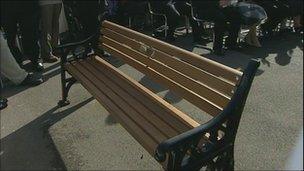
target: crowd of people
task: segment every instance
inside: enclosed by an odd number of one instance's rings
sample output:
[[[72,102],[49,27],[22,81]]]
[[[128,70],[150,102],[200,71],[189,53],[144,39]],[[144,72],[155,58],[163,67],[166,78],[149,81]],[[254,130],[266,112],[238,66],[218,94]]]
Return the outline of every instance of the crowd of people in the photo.
[[[190,24],[192,28],[193,41],[199,43],[203,41],[205,32],[202,21],[205,21],[214,23],[213,32],[213,53],[217,55],[224,55],[225,49],[237,50],[239,47],[237,40],[242,25],[250,25],[251,30],[248,35],[256,36],[256,29],[259,25],[263,36],[267,36],[271,37],[275,28],[287,18],[293,20],[293,26],[296,31],[302,31],[303,23],[303,0],[297,0],[208,0],[204,1],[200,0],[153,0],[149,1],[135,0],[92,0],[88,1],[58,0],[38,0],[24,1],[6,0],[1,2],[1,74],[16,84],[27,85],[37,85],[43,82],[41,77],[35,77],[31,72],[25,71],[23,66],[24,60],[30,60],[31,64],[31,71],[38,72],[43,71],[43,63],[52,63],[57,61],[61,54],[55,50],[58,44],[67,40],[59,40],[59,17],[63,8],[66,12],[66,16],[69,28],[68,32],[72,32],[81,39],[89,36],[99,31],[101,21],[105,19],[127,26],[128,19],[137,15],[142,16],[148,15],[152,11],[166,16],[168,29],[165,39],[167,42],[175,41],[175,31],[181,21],[183,21],[183,16],[187,16],[190,20]],[[262,23],[262,19],[249,23],[240,12],[238,5],[239,1],[257,5],[267,13],[267,18],[266,22]],[[245,41],[252,45],[260,46],[257,38]],[[228,32],[228,37],[224,38],[225,32]],[[1,100],[1,106],[6,102],[5,100]],[[3,48],[2,44],[7,44],[7,48]],[[147,20],[144,16],[142,23]],[[19,35],[22,39],[16,39]]]
[[[202,36],[205,33],[201,23],[194,19],[198,18],[201,20],[214,23],[214,27],[213,52],[218,55],[224,55],[224,47],[234,50],[239,48],[237,43],[237,39],[242,25],[256,26],[251,29],[256,28],[263,20],[257,21],[254,23],[248,23],[247,19],[241,14],[238,3],[243,2],[257,5],[267,13],[268,20],[260,26],[264,36],[272,36],[274,30],[284,19],[291,18],[294,22],[294,28],[297,30],[301,30],[303,22],[303,0],[266,0],[268,1],[260,0],[210,0],[206,1],[192,0],[193,1],[185,0],[171,0],[167,1],[150,1],[151,6],[153,11],[157,13],[166,15],[168,24],[168,29],[167,40],[171,41],[175,40],[174,32],[183,16],[189,16],[191,25],[193,32],[193,38],[194,42],[199,42],[203,41]],[[229,32],[225,46],[223,43],[224,33]],[[254,45],[260,46],[258,42],[254,39],[255,43],[248,42]],[[194,15],[191,11],[191,7],[196,9]],[[255,10],[250,12],[255,13]],[[135,10],[131,8],[130,11]],[[118,18],[122,18],[119,15]]]

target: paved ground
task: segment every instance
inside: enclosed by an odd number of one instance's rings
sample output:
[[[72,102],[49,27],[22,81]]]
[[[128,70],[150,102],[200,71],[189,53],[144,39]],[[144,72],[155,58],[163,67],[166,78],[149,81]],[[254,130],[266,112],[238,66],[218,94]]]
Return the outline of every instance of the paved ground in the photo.
[[[23,88],[7,85],[2,93],[9,99],[9,107],[1,112],[1,170],[11,169],[34,170],[60,169],[77,170],[111,169],[118,170],[125,169],[148,170],[161,168],[147,152],[118,124],[109,116],[107,111],[83,88],[79,84],[74,86],[70,93],[71,105],[60,109],[56,105],[60,97],[60,87],[59,64],[47,65],[44,77],[47,81],[43,84],[34,88]],[[291,34],[286,34],[268,41],[263,41],[263,48],[259,49],[251,48],[246,48],[240,52],[230,52],[224,57],[217,57],[207,54],[210,53],[197,46],[192,46],[190,37],[179,37],[177,45],[205,56],[235,68],[243,68],[250,58],[260,58],[263,62],[258,72],[250,92],[237,136],[235,152],[236,160],[235,168],[240,170],[267,169],[284,169],[286,160],[295,144],[298,135],[303,126],[303,56],[302,45],[298,36]],[[117,60],[111,58],[111,62],[150,88],[171,103],[178,107],[203,123],[210,119],[206,115],[202,115],[199,110],[164,88],[154,83],[144,76]]]

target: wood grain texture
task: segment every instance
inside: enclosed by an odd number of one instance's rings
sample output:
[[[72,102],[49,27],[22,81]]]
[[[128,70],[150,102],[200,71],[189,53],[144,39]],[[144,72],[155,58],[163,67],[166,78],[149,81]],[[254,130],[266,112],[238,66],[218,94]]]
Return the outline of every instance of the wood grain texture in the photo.
[[[229,96],[230,98],[233,94],[233,91],[235,87],[235,84],[211,74],[206,71],[170,55],[156,49],[153,49],[153,54],[148,56],[174,69],[179,71],[188,76],[224,94]],[[119,33],[113,31],[106,28],[102,28],[102,34],[135,50],[139,52],[141,52],[141,46],[144,45],[140,42],[130,37],[126,37],[129,35],[123,35]],[[103,42],[102,37],[101,37],[99,42]]]
[[[201,83],[191,78],[176,70],[171,68],[166,65],[161,63],[158,61],[134,50],[109,38],[105,37],[103,37],[103,43],[114,48],[127,55],[130,57],[132,57],[136,60],[150,68],[160,73],[166,77],[170,79],[193,92],[222,108],[226,106],[230,100],[230,97],[227,96]],[[170,87],[170,85],[166,85],[164,86]],[[143,71],[140,71],[146,74],[148,74]],[[179,93],[181,92],[177,92],[175,93]]]
[[[120,58],[133,67],[139,71],[140,71],[146,74],[152,79],[157,82],[167,86],[172,90],[176,92],[181,96],[193,104],[207,113],[213,116],[215,116],[221,112],[222,108],[204,98],[200,96],[194,92],[181,85],[177,83],[160,73],[150,68],[142,63],[127,55],[112,47],[105,44],[103,44],[103,49],[111,54],[116,57]]]
[[[154,103],[161,107],[169,114],[176,118],[186,126],[186,128],[193,128],[199,126],[200,124],[198,123],[186,114],[182,112],[161,98],[150,90],[145,87],[124,73],[107,62],[101,58],[97,56],[94,56],[95,60],[99,63],[106,69],[111,71],[115,71],[116,72],[111,72],[123,80],[143,95],[147,97]]]
[[[124,27],[113,23],[108,21],[104,21],[102,24],[102,28],[107,28],[121,34],[126,35],[135,39],[138,41],[153,47],[159,50],[176,57],[185,61],[197,67],[207,71],[219,77],[221,77],[230,81],[234,83],[238,83],[241,76],[242,76],[242,72],[219,63],[203,57],[199,55],[193,53],[177,47],[156,39],[143,34]]]
[[[81,83],[114,117],[153,157],[156,148],[158,144],[167,139],[178,135],[200,125],[188,116],[164,101],[149,90],[144,87],[134,80],[128,77],[99,57],[93,56],[84,60],[74,61],[66,65],[67,71]]]

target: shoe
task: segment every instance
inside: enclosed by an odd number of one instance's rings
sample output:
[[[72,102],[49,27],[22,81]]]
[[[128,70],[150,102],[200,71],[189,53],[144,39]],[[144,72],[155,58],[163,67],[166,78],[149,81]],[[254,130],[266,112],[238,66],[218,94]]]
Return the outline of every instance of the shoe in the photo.
[[[5,97],[4,99],[0,99],[0,110],[1,110],[7,107],[8,106],[7,103],[8,101]]]
[[[45,58],[43,58],[43,62],[48,63],[53,63],[58,61],[58,58],[56,57],[57,56],[51,55]]]
[[[36,62],[38,63],[33,63],[33,69],[38,72],[39,72],[43,71],[44,67],[42,63],[40,62]]]
[[[41,77],[38,77],[36,76],[32,73],[28,73],[27,77],[22,81],[20,85],[25,86],[36,86],[42,83],[43,83],[43,81]]]

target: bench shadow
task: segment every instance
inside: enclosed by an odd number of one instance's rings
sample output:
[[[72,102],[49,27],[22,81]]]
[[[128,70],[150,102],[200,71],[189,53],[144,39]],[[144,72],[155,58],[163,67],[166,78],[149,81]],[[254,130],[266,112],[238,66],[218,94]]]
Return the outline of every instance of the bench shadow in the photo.
[[[115,67],[118,68],[125,64],[123,61],[118,58],[114,57],[110,55],[106,55],[101,58],[103,59]]]
[[[143,76],[139,81],[140,85],[141,84],[153,92],[157,94],[158,93],[163,91],[168,90],[168,89],[161,85],[157,83],[152,80],[147,76]],[[177,103],[183,99],[170,90],[166,93],[166,94],[163,99],[172,104]]]
[[[49,132],[49,128],[57,122],[61,120],[88,103],[94,99],[90,98],[86,100],[63,111],[55,112],[60,108],[57,106],[53,107],[53,108],[46,112],[36,119],[19,129],[7,136],[1,139],[1,170],[67,170],[67,169],[55,144]]]
[[[106,116],[105,123],[108,125],[114,125],[119,123],[115,120],[114,116],[113,118],[111,114],[109,114]]]
[[[139,83],[146,87],[147,88],[155,93],[159,93],[159,92],[167,90],[167,89],[159,84],[158,84],[152,80],[147,76],[142,77],[139,81]]]
[[[171,104],[177,103],[181,101],[183,98],[182,98],[173,92],[172,91],[168,91],[164,97],[164,100]]]
[[[298,47],[302,50],[303,50],[302,37],[294,33],[285,33],[273,37],[270,39],[263,39],[261,40],[262,46],[262,48],[245,47],[242,53],[261,59],[261,62],[269,67],[271,66],[271,64],[267,59],[271,54],[275,55],[274,59],[275,63],[281,66],[286,66],[290,64],[292,59],[293,49],[294,49]]]

